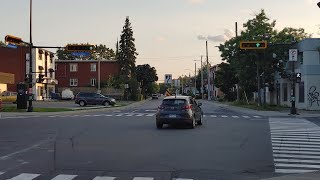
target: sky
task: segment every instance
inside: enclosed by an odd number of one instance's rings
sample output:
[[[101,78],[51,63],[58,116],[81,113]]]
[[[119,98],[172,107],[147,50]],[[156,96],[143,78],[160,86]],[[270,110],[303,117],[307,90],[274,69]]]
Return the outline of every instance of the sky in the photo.
[[[174,79],[182,75],[194,75],[195,63],[198,69],[200,65],[201,55],[205,55],[205,41],[208,40],[209,63],[214,64],[222,63],[217,46],[235,35],[235,21],[239,26],[239,32],[242,28],[242,24],[264,8],[269,18],[277,21],[276,28],[280,30],[285,27],[305,28],[306,32],[313,34],[313,37],[319,37],[320,9],[316,4],[319,0],[269,0],[265,1],[257,0],[142,0],[33,0],[32,32],[34,45],[41,46],[64,46],[69,43],[81,43],[104,44],[111,48],[115,49],[115,45],[120,36],[126,16],[130,17],[134,34],[135,42],[138,54],[136,64],[149,64],[156,68],[160,83],[164,78],[164,74],[172,74]],[[20,37],[25,41],[29,41],[29,0],[0,0],[0,38],[4,42],[4,37],[9,34]],[[207,60],[203,56],[203,61]]]

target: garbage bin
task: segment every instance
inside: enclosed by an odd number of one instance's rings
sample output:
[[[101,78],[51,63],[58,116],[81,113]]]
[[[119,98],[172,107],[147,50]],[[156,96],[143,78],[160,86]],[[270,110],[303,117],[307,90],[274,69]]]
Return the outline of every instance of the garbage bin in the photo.
[[[27,91],[27,85],[23,83],[19,83],[18,85],[17,83],[17,109],[27,109],[27,100],[28,96]]]

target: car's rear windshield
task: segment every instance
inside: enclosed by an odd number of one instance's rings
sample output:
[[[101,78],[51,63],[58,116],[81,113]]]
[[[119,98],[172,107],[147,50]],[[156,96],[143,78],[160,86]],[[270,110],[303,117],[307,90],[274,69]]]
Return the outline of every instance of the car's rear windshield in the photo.
[[[184,99],[165,99],[164,101],[163,99],[162,105],[177,106],[181,106],[186,104],[188,102]]]

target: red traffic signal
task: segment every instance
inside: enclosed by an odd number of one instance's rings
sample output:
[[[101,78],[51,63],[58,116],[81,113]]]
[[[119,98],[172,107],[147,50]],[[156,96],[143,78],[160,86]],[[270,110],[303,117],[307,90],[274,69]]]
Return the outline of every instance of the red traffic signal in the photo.
[[[90,45],[88,44],[86,45],[67,45],[66,47],[66,51],[81,52],[90,52],[94,50],[94,45]]]
[[[24,42],[22,40],[21,38],[10,35],[6,35],[8,36],[5,36],[5,42],[12,44],[14,44],[18,45]]]
[[[267,47],[267,42],[265,41],[241,41],[240,44],[240,49],[266,49]]]

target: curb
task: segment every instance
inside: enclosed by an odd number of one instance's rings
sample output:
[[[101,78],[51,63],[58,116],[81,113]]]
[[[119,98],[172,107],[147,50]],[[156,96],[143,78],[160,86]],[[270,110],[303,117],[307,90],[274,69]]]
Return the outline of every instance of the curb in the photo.
[[[107,112],[122,109],[126,109],[135,107],[150,101],[151,99],[152,98],[148,98],[148,99],[132,103],[124,106],[118,107],[102,106],[82,108],[78,109],[79,108],[72,108],[71,111],[53,112],[0,112],[0,120],[2,116],[3,117],[23,116],[44,116],[62,114],[69,114],[84,113],[89,112],[102,111],[102,110]]]

